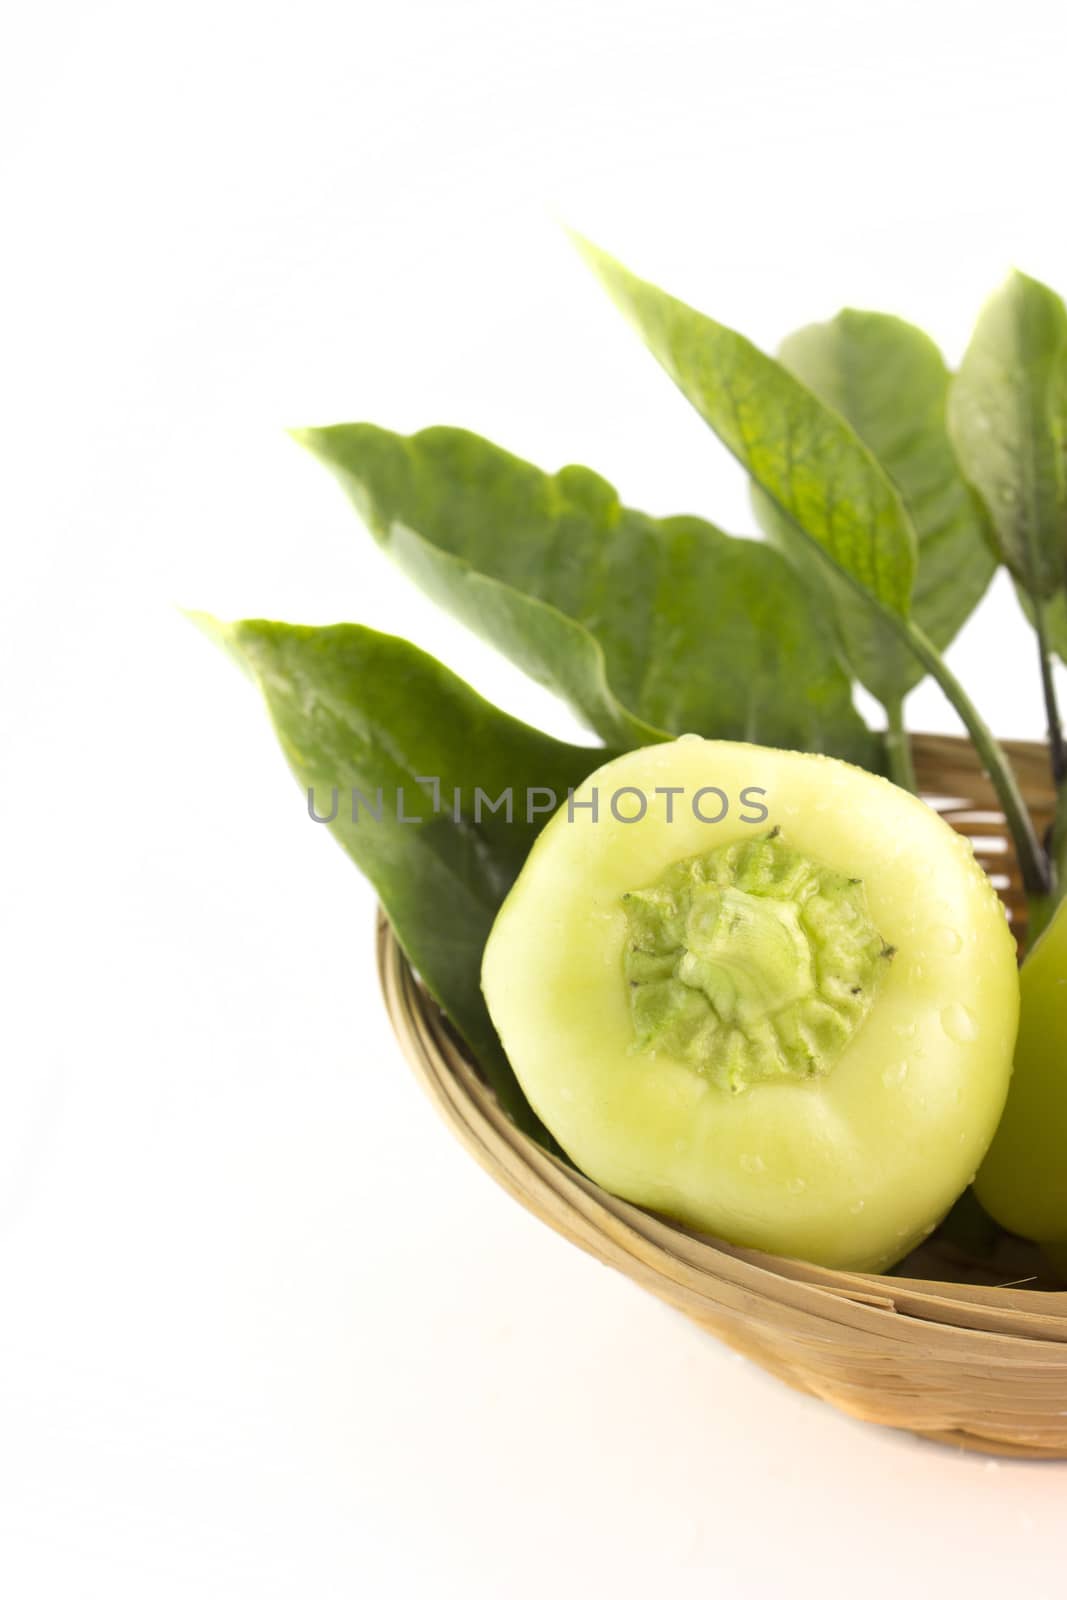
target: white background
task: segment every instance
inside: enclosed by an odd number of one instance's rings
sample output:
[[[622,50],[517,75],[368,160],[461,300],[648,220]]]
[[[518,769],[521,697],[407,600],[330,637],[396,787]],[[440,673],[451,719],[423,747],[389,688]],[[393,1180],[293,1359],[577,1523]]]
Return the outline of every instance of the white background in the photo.
[[[1066,1467],[995,1464],[862,1427],[784,1389],[549,1234],[495,1189],[438,1125],[390,1040],[371,980],[371,894],[305,815],[250,689],[177,614],[179,605],[308,621],[362,620],[415,637],[510,708],[564,732],[567,717],[406,589],[284,426],[364,417],[403,429],[441,420],[473,426],[547,466],[583,459],[653,512],[699,511],[740,532],[749,526],[740,476],[631,337],[561,239],[561,218],[763,343],[850,300],[920,319],[958,356],[979,302],[1013,261],[1064,288],[1063,15],[1056,3],[560,3],[44,4],[21,8],[0,49],[3,618],[4,1049],[0,1094],[0,1588],[14,1600],[276,1600],[359,1596],[724,1595],[1061,1592]],[[1001,733],[1041,733],[1030,641],[1000,583],[951,656]],[[914,725],[951,728],[949,710],[925,688],[911,702]]]

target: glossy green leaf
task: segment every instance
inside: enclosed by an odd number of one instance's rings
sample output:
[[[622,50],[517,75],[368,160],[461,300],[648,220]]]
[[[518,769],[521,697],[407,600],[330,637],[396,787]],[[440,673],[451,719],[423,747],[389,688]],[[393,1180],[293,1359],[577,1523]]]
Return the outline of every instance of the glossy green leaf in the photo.
[[[1064,588],[1067,552],[1067,468],[1064,455],[1065,427],[1064,387],[1067,376],[1067,310],[1059,296],[1037,281],[1017,271],[986,305],[951,390],[949,408],[950,427],[964,470],[987,504],[1000,553],[1011,574],[1030,597],[1046,601]]]
[[[415,970],[472,1048],[502,1103],[520,1127],[551,1143],[522,1096],[488,1017],[480,989],[480,958],[495,914],[551,810],[604,759],[605,751],[562,744],[501,712],[427,655],[405,641],[353,625],[313,628],[259,620],[215,625],[210,630],[251,673],[263,692],[285,756],[319,818],[335,818],[323,824],[370,880]],[[488,806],[510,791],[513,816]]]
[[[834,754],[868,766],[878,764],[878,745],[852,705],[849,683],[827,641],[812,634],[804,587],[779,553],[751,541],[735,539],[695,517],[652,518],[622,506],[614,490],[592,471],[572,465],[551,476],[464,430],[434,428],[406,438],[363,423],[304,432],[298,436],[335,472],[376,538],[423,589],[536,678],[563,696],[608,743],[630,747],[685,731]]]
[[[908,617],[917,560],[915,533],[894,483],[850,425],[777,362],[757,349],[749,340],[635,276],[603,252],[580,240],[580,248],[618,305],[681,391],[772,500],[854,586],[899,618]]]
[[[891,315],[846,309],[828,322],[805,327],[782,342],[780,361],[823,402],[841,414],[869,448],[897,486],[918,536],[919,560],[911,613],[939,650],[947,647],[983,595],[997,566],[983,504],[962,475],[948,432],[946,412],[950,375],[938,348],[921,330]],[[754,489],[754,502],[761,525],[792,557],[824,600],[828,585],[845,658],[860,682],[886,705],[898,703],[921,678],[925,670],[899,634],[847,585],[837,580],[763,490]]]

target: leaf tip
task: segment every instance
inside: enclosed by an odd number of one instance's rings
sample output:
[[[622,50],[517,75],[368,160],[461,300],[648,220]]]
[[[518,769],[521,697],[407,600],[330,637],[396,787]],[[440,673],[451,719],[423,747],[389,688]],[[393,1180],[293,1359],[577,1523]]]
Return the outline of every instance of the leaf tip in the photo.
[[[572,245],[580,254],[585,255],[595,249],[588,237],[578,229],[561,219],[559,224]]]
[[[612,275],[620,273],[623,269],[617,261],[580,231],[564,223],[563,228],[571,244],[588,267],[603,281],[607,281]]]
[[[213,641],[217,641],[219,637],[228,626],[211,613],[197,609],[184,607],[178,607],[179,614]]]
[[[179,608],[180,614],[216,646],[225,652],[236,665],[249,677],[253,676],[248,660],[237,640],[235,624],[224,622],[209,612],[186,608]]]
[[[350,427],[328,426],[314,427],[290,427],[285,430],[289,438],[305,450],[316,460],[332,470],[337,471],[338,436],[348,437],[353,431]]]
[[[290,427],[285,430],[288,437],[303,448],[314,454],[318,453],[318,443],[321,430],[315,428],[301,427]]]

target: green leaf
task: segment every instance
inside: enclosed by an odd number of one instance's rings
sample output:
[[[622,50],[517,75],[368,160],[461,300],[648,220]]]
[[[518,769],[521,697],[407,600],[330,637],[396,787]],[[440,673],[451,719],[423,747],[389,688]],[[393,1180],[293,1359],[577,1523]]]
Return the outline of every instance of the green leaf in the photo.
[[[1036,280],[1016,271],[984,308],[950,394],[949,422],[964,471],[986,501],[1000,555],[1014,578],[1032,600],[1048,600],[1064,588],[1067,551],[1067,474],[1064,451],[1067,410],[1063,404],[1067,377],[1067,310],[1059,296]]]
[[[506,1110],[523,1129],[554,1147],[523,1097],[492,1026],[480,990],[480,959],[495,914],[549,813],[547,789],[560,801],[606,758],[604,750],[565,745],[505,715],[427,655],[405,641],[350,624],[317,628],[253,620],[211,626],[212,633],[259,681],[287,761],[321,818],[337,816],[325,826],[371,882],[414,969],[470,1046]],[[479,790],[493,802],[509,789],[514,797],[512,821],[477,798]]]
[[[915,531],[893,482],[849,424],[788,372],[742,337],[637,278],[593,246],[579,242],[588,259],[670,376],[760,485],[857,591],[870,597],[918,659],[935,678],[965,724],[990,775],[1016,845],[1023,880],[1030,895],[1046,892],[1049,874],[1014,775],[980,715],[909,608],[918,556]]]
[[[855,431],[778,362],[759,351],[750,341],[637,277],[586,241],[578,245],[616,302],[677,386],[770,498],[853,585],[900,619],[908,617],[917,560],[916,534],[893,482]]]
[[[363,423],[302,432],[299,438],[334,471],[378,541],[425,591],[574,707],[606,742],[630,747],[685,732],[830,753],[870,766],[879,764],[878,745],[852,705],[849,683],[826,640],[812,637],[804,588],[779,553],[748,540],[735,539],[693,516],[657,520],[622,506],[610,485],[588,469],[572,466],[550,476],[478,437],[458,429],[434,428],[406,438]]]
[[[946,648],[986,591],[997,564],[983,505],[962,475],[948,432],[946,412],[950,375],[938,348],[921,330],[891,315],[845,309],[829,322],[807,326],[783,341],[779,359],[818,398],[845,418],[896,484],[917,534],[919,560],[911,613],[938,649]],[[855,675],[884,705],[898,704],[925,672],[907,644],[847,585],[834,579],[790,521],[760,489],[754,489],[754,503],[761,524],[808,576],[823,599],[829,586],[844,656]]]

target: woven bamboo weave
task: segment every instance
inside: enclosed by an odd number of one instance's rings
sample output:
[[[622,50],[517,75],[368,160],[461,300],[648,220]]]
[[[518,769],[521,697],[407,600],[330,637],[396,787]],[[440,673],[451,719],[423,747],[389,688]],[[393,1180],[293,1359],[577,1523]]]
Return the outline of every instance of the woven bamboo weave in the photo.
[[[383,995],[393,1027],[416,1073],[452,1130],[498,1183],[565,1238],[629,1277],[794,1387],[823,1398],[853,1416],[988,1454],[1067,1459],[1067,1292],[968,1281],[967,1262],[953,1262],[951,1280],[929,1275],[878,1275],[838,1272],[721,1244],[615,1198],[542,1149],[511,1124],[404,958],[384,917],[379,922],[378,963]],[[1026,905],[996,797],[969,743],[951,738],[920,736],[914,746],[921,793],[973,844],[977,857],[997,887],[1021,937]],[[1040,835],[1051,818],[1051,798],[1044,747],[1010,742],[1005,745]]]

